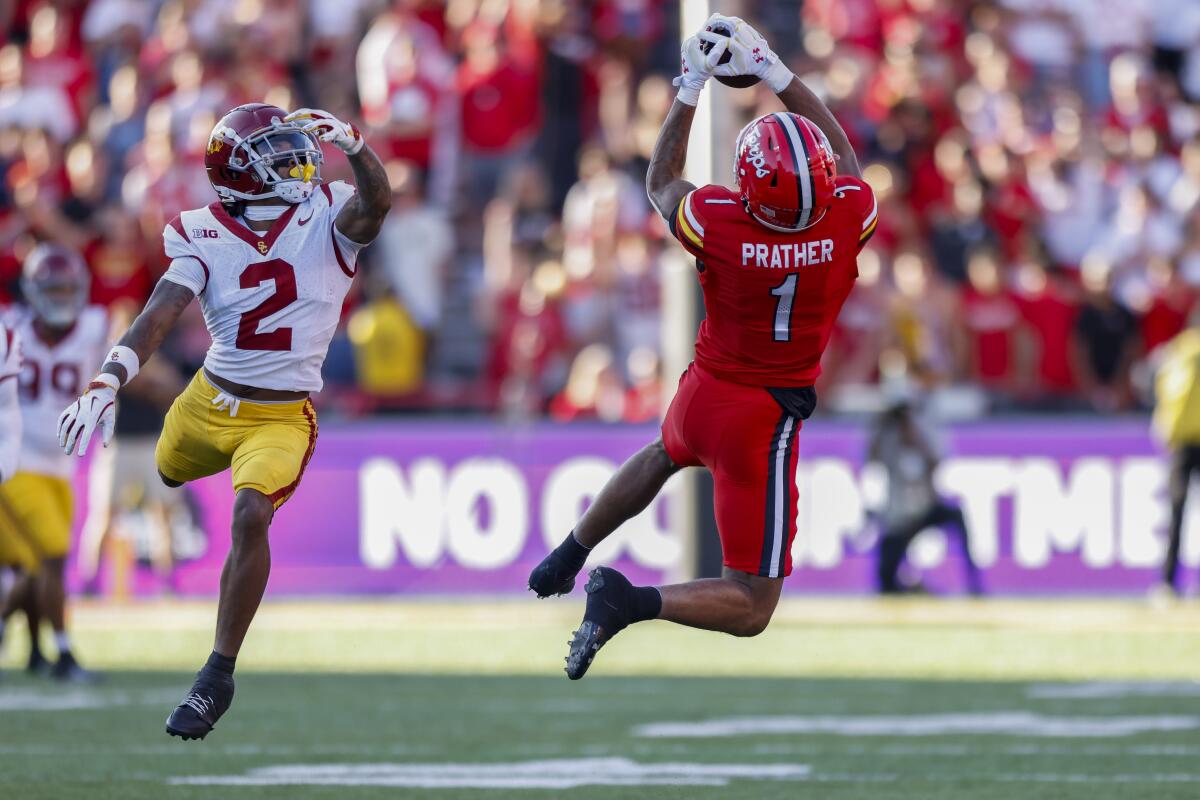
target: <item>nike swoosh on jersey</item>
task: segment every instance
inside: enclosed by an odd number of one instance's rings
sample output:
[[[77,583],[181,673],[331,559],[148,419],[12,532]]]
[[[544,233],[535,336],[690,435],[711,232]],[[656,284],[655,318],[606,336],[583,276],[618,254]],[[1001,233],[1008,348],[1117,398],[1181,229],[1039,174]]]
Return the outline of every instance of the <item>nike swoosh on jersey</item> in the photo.
[[[297,223],[298,226],[303,226],[307,224],[312,218],[315,212],[310,212],[309,216],[298,220]]]

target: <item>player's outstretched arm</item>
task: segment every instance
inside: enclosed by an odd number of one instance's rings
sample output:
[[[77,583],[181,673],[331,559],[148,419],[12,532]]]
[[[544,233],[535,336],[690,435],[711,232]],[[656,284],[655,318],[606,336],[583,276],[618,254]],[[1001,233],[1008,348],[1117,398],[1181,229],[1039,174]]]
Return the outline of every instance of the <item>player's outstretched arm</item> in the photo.
[[[192,290],[169,280],[160,280],[143,310],[136,318],[118,342],[101,369],[101,373],[113,375],[125,386],[140,367],[158,349],[178,318],[196,296]],[[113,355],[119,348],[129,348],[137,358],[137,366],[133,367],[120,359],[121,353],[115,353],[118,357],[114,359]]]
[[[840,174],[862,177],[856,155],[844,130],[823,101],[797,78],[772,50],[763,36],[749,24],[736,17],[723,17],[718,21],[733,31],[729,45],[730,61],[715,68],[715,74],[724,76],[753,75],[763,80],[779,97],[788,111],[811,119],[828,138],[834,153],[839,159],[838,170]]]
[[[687,144],[696,108],[677,100],[673,104],[663,125],[650,160],[646,180],[647,195],[658,212],[665,218],[669,218],[678,204],[696,186],[682,178],[686,158]]]
[[[376,238],[391,207],[391,190],[387,174],[382,162],[369,146],[364,145],[358,153],[348,157],[353,173],[357,192],[337,216],[336,225],[338,230],[354,242],[367,245]]]
[[[651,157],[646,179],[647,195],[658,212],[668,219],[678,204],[695,186],[682,178],[686,157],[687,145],[699,95],[728,45],[728,38],[702,32],[684,41],[681,50],[682,74],[673,80],[679,91],[663,125]],[[705,54],[703,47],[711,44],[711,49]]]
[[[838,161],[837,170],[839,174],[861,178],[861,169],[855,152],[843,128],[823,101],[797,77],[793,76],[787,87],[777,94],[789,112],[809,118],[825,134]]]
[[[368,244],[376,238],[391,207],[391,190],[386,170],[381,160],[366,143],[355,125],[341,121],[326,111],[305,108],[292,112],[284,121],[304,123],[303,130],[335,145],[345,153],[351,166],[357,191],[339,213],[335,223],[338,230],[349,239],[360,244]]]
[[[99,430],[105,447],[111,440],[115,426],[115,400],[118,390],[136,376],[142,363],[156,351],[183,311],[195,297],[193,290],[164,278],[159,281],[145,307],[119,341],[110,351],[98,374],[91,382],[82,396],[63,411],[58,422],[58,441],[68,455],[74,452],[83,457],[95,432]]]

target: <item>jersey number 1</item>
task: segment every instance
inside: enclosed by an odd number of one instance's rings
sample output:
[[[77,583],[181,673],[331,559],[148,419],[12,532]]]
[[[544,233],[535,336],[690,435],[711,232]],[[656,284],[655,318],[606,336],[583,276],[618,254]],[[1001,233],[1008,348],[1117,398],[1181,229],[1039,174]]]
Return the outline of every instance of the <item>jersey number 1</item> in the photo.
[[[258,332],[258,326],[263,319],[284,309],[297,300],[297,291],[294,267],[283,259],[272,259],[249,265],[240,276],[240,288],[245,289],[254,289],[269,280],[274,280],[275,291],[255,307],[241,315],[236,342],[236,349],[262,351],[290,351],[292,343],[292,327],[281,327],[269,332]]]
[[[777,286],[772,288],[770,294],[778,298],[774,319],[774,342],[789,342],[791,337],[791,316],[798,275],[793,273]]]

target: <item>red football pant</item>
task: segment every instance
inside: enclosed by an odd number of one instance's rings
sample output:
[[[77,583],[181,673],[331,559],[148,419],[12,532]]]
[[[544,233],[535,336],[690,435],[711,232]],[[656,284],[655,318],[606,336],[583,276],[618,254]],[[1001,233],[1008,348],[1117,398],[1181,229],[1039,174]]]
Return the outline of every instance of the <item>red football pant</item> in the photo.
[[[663,424],[662,435],[667,454],[677,466],[705,466],[714,477],[714,509],[726,568],[766,577],[785,577],[792,571],[791,546],[796,533],[797,519],[796,475],[798,459],[798,434],[803,421],[787,413],[764,388],[734,383],[717,378],[693,363],[684,373]]]

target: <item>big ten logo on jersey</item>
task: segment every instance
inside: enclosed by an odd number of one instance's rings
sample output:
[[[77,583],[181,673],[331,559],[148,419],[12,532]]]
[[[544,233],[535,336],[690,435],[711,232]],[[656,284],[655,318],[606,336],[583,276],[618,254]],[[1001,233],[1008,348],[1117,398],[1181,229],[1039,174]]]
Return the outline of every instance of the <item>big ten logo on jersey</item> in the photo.
[[[742,265],[773,269],[791,269],[822,264],[833,261],[834,242],[831,238],[811,241],[769,245],[761,243],[742,242]]]
[[[32,360],[27,360],[23,363],[18,383],[20,396],[27,402],[36,402],[48,392],[58,395],[60,399],[67,401],[77,398],[82,392],[82,374],[78,364],[65,362],[48,365]]]
[[[192,239],[217,239],[219,235],[217,230],[208,228],[192,228]]]

